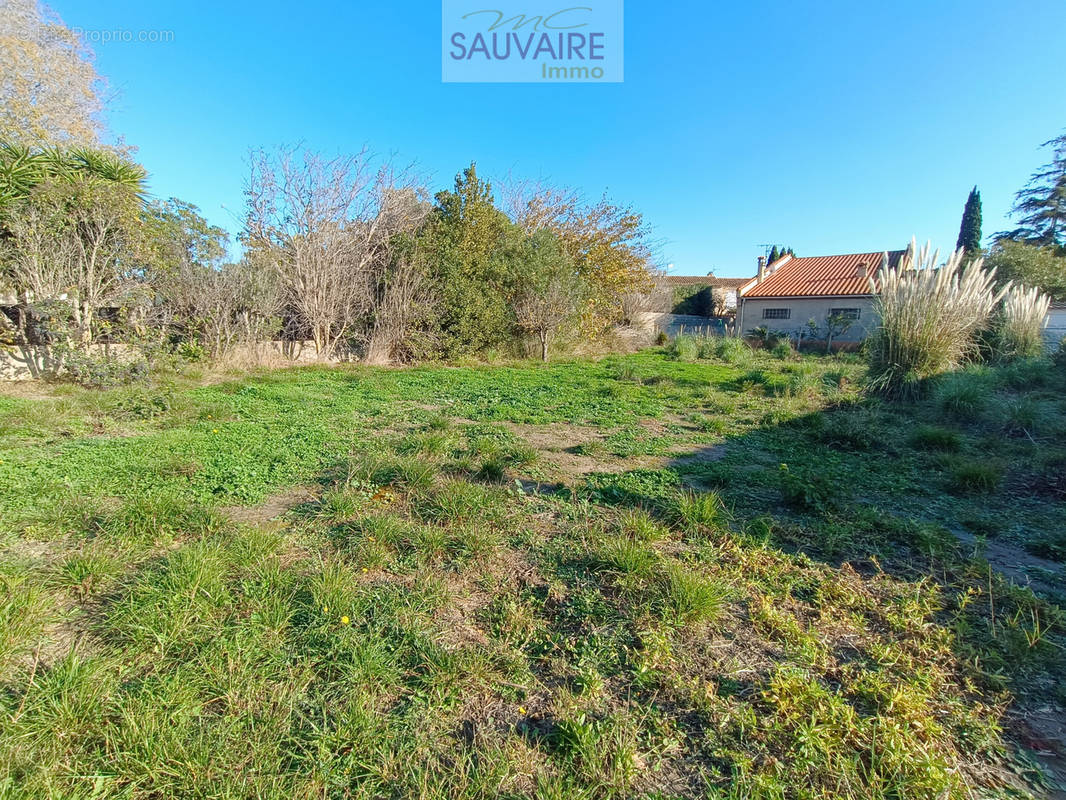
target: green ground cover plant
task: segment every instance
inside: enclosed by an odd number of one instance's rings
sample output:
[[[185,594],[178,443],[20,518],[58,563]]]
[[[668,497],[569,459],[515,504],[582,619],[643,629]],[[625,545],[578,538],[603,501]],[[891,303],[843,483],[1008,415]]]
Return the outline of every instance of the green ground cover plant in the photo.
[[[1030,745],[1057,746],[1027,726],[1028,711],[1062,709],[1066,531],[1066,374],[1049,362],[1031,361],[956,375],[922,400],[888,401],[862,393],[865,368],[857,356],[775,356],[723,344],[678,356],[675,348],[552,364],[384,369],[351,365],[201,376],[100,392],[67,385],[6,391],[0,400],[0,796],[7,798],[519,798],[950,798],[1039,796],[1061,779]]]

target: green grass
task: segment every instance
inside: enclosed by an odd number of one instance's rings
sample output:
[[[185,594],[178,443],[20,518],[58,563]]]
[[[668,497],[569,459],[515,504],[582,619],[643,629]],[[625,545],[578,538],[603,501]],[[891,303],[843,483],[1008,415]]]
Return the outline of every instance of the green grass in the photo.
[[[878,798],[1008,796],[1006,774],[1038,790],[1042,779],[1004,716],[1064,704],[1062,578],[1042,573],[1034,592],[982,561],[983,539],[1060,562],[1065,559],[1063,373],[1040,361],[944,381],[942,390],[915,404],[889,403],[862,396],[863,366],[852,356],[776,358],[730,339],[589,361],[460,368],[303,368],[95,392],[63,386],[0,397],[0,796],[7,798],[678,798]],[[963,543],[951,531],[972,531],[980,543]]]

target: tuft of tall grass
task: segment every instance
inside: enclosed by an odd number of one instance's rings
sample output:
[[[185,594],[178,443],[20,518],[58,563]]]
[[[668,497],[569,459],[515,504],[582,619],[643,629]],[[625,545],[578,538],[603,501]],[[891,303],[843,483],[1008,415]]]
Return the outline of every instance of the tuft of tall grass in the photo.
[[[695,361],[699,356],[700,345],[696,337],[689,335],[682,334],[675,337],[667,348],[667,353],[670,358],[680,361]]]
[[[993,344],[996,358],[1005,361],[1035,357],[1043,354],[1044,344],[1043,333],[1047,323],[1047,316],[1050,305],[1050,298],[1035,287],[1019,286],[1008,287],[997,317]]]
[[[869,342],[870,382],[874,389],[890,396],[912,396],[918,394],[924,380],[952,369],[964,362],[975,352],[977,334],[988,327],[992,313],[1006,291],[995,289],[995,270],[985,270],[982,257],[964,265],[964,250],[955,250],[943,265],[938,266],[939,250],[931,253],[928,243],[919,252],[913,239],[905,261],[896,268],[888,267],[887,256],[883,259],[875,304],[881,325]]]
[[[754,354],[750,346],[744,339],[737,337],[722,337],[715,340],[715,356],[721,360],[734,365],[745,365],[751,362]]]
[[[972,369],[949,374],[938,381],[934,393],[935,400],[945,412],[963,419],[975,419],[985,407],[994,389],[993,377],[984,368],[972,368]]]

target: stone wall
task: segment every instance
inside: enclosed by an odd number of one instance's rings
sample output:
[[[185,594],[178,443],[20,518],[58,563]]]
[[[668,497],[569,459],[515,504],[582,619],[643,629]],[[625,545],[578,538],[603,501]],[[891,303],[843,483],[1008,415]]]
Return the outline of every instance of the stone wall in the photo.
[[[222,361],[228,364],[254,366],[283,366],[293,364],[320,363],[338,363],[352,360],[354,354],[344,353],[330,359],[318,359],[313,342],[268,341],[252,345],[240,345],[232,349]],[[53,374],[55,367],[49,348],[44,346],[16,346],[0,348],[0,381],[18,381],[38,379]],[[129,346],[120,344],[91,346],[93,355],[124,360],[134,355]]]

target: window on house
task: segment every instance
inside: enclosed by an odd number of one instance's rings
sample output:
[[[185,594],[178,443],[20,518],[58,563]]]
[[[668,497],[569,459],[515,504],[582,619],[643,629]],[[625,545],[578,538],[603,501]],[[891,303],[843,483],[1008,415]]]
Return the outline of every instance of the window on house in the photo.
[[[853,320],[857,320],[860,318],[861,310],[860,308],[831,308],[830,315],[833,316],[838,316]]]
[[[785,320],[790,319],[791,313],[791,308],[763,308],[763,319],[768,319]]]

